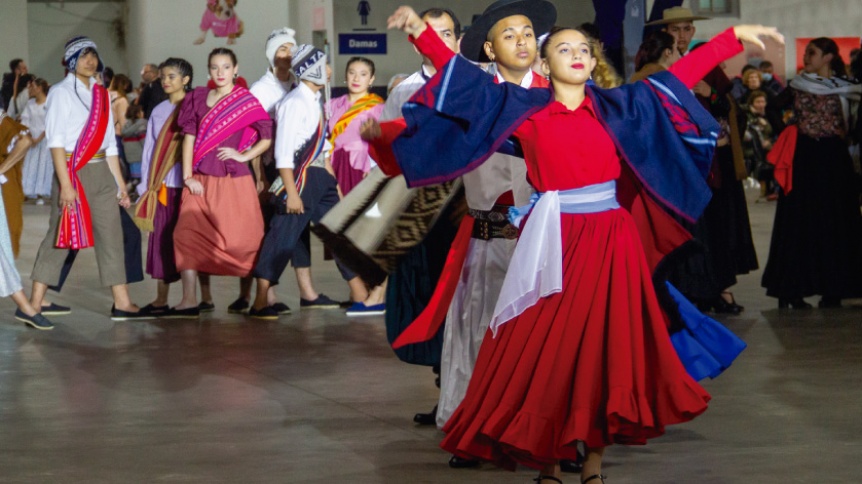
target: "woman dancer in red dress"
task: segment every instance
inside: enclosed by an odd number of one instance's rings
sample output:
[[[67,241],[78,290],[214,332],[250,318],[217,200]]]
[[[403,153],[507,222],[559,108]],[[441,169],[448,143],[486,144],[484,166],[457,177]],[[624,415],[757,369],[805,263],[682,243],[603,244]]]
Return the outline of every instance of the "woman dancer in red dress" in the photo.
[[[744,25],[727,31],[675,66],[662,78],[606,91],[586,86],[597,63],[589,37],[575,28],[554,31],[542,46],[543,72],[551,77],[552,91],[540,100],[540,93],[483,82],[468,62],[444,56],[424,24],[408,6],[390,16],[389,25],[412,35],[419,50],[439,65],[438,75],[412,99],[421,106],[405,114],[410,128],[392,146],[407,179],[417,184],[440,180],[439,171],[427,175],[427,165],[414,169],[400,154],[443,135],[453,144],[461,143],[469,160],[446,175],[462,173],[483,160],[483,151],[500,146],[497,140],[513,133],[522,146],[530,181],[541,194],[524,226],[518,247],[507,275],[528,290],[508,292],[505,284],[491,326],[496,335],[485,338],[465,399],[445,427],[444,449],[462,457],[488,460],[512,470],[518,463],[542,470],[537,481],[560,482],[558,461],[576,458],[578,441],[585,443],[587,454],[581,482],[600,481],[603,448],[612,444],[641,444],[664,433],[665,425],[688,421],[706,410],[709,395],[686,373],[669,340],[665,317],[657,300],[645,247],[654,241],[641,237],[636,217],[621,207],[632,201],[621,189],[618,204],[614,189],[616,179],[641,188],[666,207],[690,215],[702,210],[708,198],[704,181],[692,191],[663,198],[674,189],[648,186],[672,170],[694,169],[694,163],[710,159],[712,149],[702,150],[699,145],[714,143],[718,128],[710,125],[686,90],[722,60],[742,51],[738,39],[762,45],[757,36],[766,35],[782,40],[775,29]],[[454,128],[469,131],[460,138],[422,114],[421,107],[444,114],[439,119],[461,118]],[[680,156],[657,167],[645,166],[644,159],[652,164],[663,145],[673,146]],[[680,131],[681,121],[712,128],[710,132]],[[470,135],[485,125],[495,140]],[[633,105],[645,118],[626,117],[623,113]],[[640,133],[654,132],[654,139],[639,139]],[[507,106],[518,106],[522,113],[506,112]],[[530,257],[549,255],[530,266]],[[624,180],[634,172],[638,181]],[[688,199],[700,200],[692,209]],[[638,140],[622,139],[621,133]]]

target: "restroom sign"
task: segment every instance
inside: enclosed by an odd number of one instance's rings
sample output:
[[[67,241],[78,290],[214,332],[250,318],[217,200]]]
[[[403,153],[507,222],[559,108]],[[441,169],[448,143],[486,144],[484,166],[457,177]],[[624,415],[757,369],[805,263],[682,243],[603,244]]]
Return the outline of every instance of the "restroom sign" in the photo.
[[[344,33],[339,35],[339,55],[369,54],[380,54],[382,55],[387,53],[387,34]]]

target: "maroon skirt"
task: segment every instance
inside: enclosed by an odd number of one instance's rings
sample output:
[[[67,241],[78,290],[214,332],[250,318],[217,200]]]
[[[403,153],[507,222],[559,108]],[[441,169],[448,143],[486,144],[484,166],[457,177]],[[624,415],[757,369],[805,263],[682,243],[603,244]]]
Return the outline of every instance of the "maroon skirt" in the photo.
[[[153,221],[154,231],[149,235],[146,265],[146,273],[155,279],[161,280],[167,283],[171,283],[179,280],[180,275],[176,267],[173,237],[179,214],[180,201],[183,189],[167,187],[167,205],[157,204]]]
[[[333,152],[332,163],[332,168],[335,173],[338,184],[342,194],[345,195],[351,191],[365,176],[365,172],[351,166],[348,152],[341,150],[337,150]]]
[[[639,235],[631,215],[622,209],[593,214],[562,214],[563,264],[563,290],[545,298],[499,328],[496,339],[489,332],[484,339],[465,398],[443,429],[447,434],[441,445],[448,451],[462,457],[486,460],[513,471],[518,463],[538,469],[564,459],[576,459],[579,440],[594,448],[614,444],[644,444],[647,439],[662,435],[666,425],[688,421],[706,410],[710,395],[687,374],[671,343],[664,314],[659,307]]]

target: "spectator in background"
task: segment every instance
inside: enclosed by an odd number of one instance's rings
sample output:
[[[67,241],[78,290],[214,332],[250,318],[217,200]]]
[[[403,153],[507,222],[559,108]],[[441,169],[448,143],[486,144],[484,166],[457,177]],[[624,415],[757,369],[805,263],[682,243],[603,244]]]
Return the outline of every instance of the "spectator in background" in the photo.
[[[125,74],[116,74],[113,78],[108,88],[114,122],[114,131],[116,135],[116,143],[119,153],[120,164],[124,178],[128,181],[129,175],[129,170],[121,135],[122,130],[126,123],[126,113],[129,106],[129,102],[127,96],[132,87],[131,81]]]
[[[772,148],[775,138],[774,129],[767,116],[768,95],[764,91],[755,90],[748,96],[746,105],[747,127],[743,139],[743,150],[748,171],[750,176],[756,178],[760,184],[760,197],[757,201],[772,201],[777,200],[777,186],[774,180],[774,168],[766,159],[767,154]]]
[[[731,95],[738,103],[743,104],[746,100],[751,91],[759,89],[761,79],[758,68],[750,64],[746,64],[743,68],[740,76],[736,77],[731,80],[732,86],[730,93]],[[750,81],[748,80],[750,76],[755,76],[755,73],[757,78],[756,80],[752,77]],[[754,86],[749,89],[749,81],[751,86]]]
[[[156,105],[168,99],[159,81],[159,74],[157,65],[149,63],[144,65],[141,71],[142,87],[140,94],[136,101],[144,110],[144,117],[148,119]]]
[[[107,88],[111,83],[115,74],[112,68],[106,66],[104,70],[99,77],[101,77],[102,85]]]
[[[759,69],[762,75],[762,90],[768,94],[773,96],[777,96],[784,90],[785,86],[783,82],[778,77],[774,75],[772,62],[764,59],[759,65],[758,69]]]
[[[144,139],[146,134],[147,126],[147,121],[143,115],[143,108],[135,103],[128,106],[125,116],[126,121],[121,131],[121,136],[127,162],[129,166],[129,182],[134,186],[140,182],[141,176],[141,165]],[[130,189],[129,193],[133,193]]]
[[[7,114],[18,121],[29,100],[29,93],[27,87],[36,77],[32,74],[27,73],[19,77],[17,86],[15,86],[15,96],[11,99],[7,108]]]
[[[52,182],[54,174],[54,166],[45,136],[45,120],[47,109],[47,97],[49,86],[45,79],[37,78],[30,82],[27,89],[31,98],[28,102],[21,116],[21,123],[29,129],[33,142],[26,156],[23,166],[23,188],[26,198],[37,199],[36,203],[40,205],[45,204],[43,199],[50,199]]]
[[[10,107],[10,100],[14,97],[18,95],[18,88],[20,77],[28,73],[28,68],[25,62],[19,58],[15,58],[9,64],[10,72],[3,75],[2,83],[2,87],[0,87],[0,95],[2,95],[2,103],[5,108]]]

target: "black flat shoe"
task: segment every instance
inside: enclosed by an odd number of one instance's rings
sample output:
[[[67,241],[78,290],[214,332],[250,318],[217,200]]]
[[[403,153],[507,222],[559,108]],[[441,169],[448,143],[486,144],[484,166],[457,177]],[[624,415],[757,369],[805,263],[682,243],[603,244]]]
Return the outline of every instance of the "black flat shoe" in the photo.
[[[790,308],[795,309],[811,309],[812,305],[806,302],[801,298],[779,298],[778,303],[779,309],[786,309]]]
[[[111,312],[111,320],[116,321],[144,320],[151,319],[155,319],[156,316],[148,314],[141,310],[134,312],[126,311],[114,308],[116,307],[112,305]]]
[[[437,406],[435,405],[431,412],[427,413],[419,413],[415,414],[413,419],[414,423],[421,425],[436,425]]]
[[[170,308],[165,314],[160,316],[161,318],[168,319],[198,319],[201,311],[199,305],[194,307],[184,308],[185,309]]]
[[[169,312],[170,308],[168,305],[160,306],[156,306],[152,304],[148,304],[140,309],[140,312],[154,316],[162,316]]]
[[[449,467],[457,469],[478,467],[480,463],[478,460],[468,459],[462,458],[454,455],[449,459]]]

